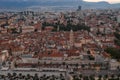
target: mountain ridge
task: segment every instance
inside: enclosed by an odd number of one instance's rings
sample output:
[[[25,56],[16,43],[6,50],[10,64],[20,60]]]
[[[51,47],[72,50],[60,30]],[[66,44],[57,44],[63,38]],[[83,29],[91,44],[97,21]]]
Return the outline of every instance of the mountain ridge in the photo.
[[[43,1],[33,0],[35,1],[31,0],[27,1],[29,0],[23,0],[21,1],[17,0],[13,0],[5,1],[7,0],[3,0],[1,1],[0,2],[0,8],[25,8],[33,6],[79,6],[80,5],[84,8],[120,8],[120,3],[115,4],[111,4],[105,1],[97,2],[89,2],[81,0],[68,0],[70,1],[66,0],[43,0],[45,1],[41,0]]]

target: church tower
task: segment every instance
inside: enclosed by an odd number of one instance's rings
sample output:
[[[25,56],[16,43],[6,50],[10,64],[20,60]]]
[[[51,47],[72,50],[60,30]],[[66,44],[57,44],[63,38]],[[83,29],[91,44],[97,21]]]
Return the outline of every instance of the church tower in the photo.
[[[69,38],[70,37],[69,42],[70,44],[69,43],[70,47],[73,47],[74,45],[74,33],[72,29],[71,28],[70,34]]]
[[[59,26],[58,24],[57,30],[59,33],[60,29]]]

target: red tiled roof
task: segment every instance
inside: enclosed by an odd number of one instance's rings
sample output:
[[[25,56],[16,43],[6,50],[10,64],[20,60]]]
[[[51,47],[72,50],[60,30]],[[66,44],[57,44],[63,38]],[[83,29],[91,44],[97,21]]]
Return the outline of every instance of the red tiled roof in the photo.
[[[64,57],[64,54],[60,53],[53,53],[47,54],[49,53],[43,53],[45,54],[41,54],[33,56],[34,58],[38,58],[49,57]]]
[[[101,54],[105,57],[111,57],[110,54],[109,54],[105,52]]]

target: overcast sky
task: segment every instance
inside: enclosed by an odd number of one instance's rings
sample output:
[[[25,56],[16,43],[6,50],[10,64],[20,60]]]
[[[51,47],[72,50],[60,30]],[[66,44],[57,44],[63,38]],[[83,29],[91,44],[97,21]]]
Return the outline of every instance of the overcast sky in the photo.
[[[106,1],[110,3],[120,3],[120,0],[85,0],[83,1],[95,2],[102,1]]]
[[[105,1],[109,2],[110,3],[120,3],[120,0],[83,0],[85,1],[92,2]],[[0,0],[1,1],[43,1],[41,0]],[[55,1],[60,1],[58,0],[52,0]],[[47,0],[42,0],[45,1]],[[70,0],[66,0],[68,1]],[[80,0],[76,0],[78,1]],[[48,1],[49,1],[50,0],[48,0]],[[73,1],[74,1],[75,0],[73,0]]]

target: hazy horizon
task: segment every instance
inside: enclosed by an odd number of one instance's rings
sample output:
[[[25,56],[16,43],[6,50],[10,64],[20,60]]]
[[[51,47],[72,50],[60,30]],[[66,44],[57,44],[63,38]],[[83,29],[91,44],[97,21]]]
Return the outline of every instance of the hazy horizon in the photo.
[[[94,2],[105,1],[113,4],[114,3],[120,3],[120,0],[85,0],[83,1]]]

